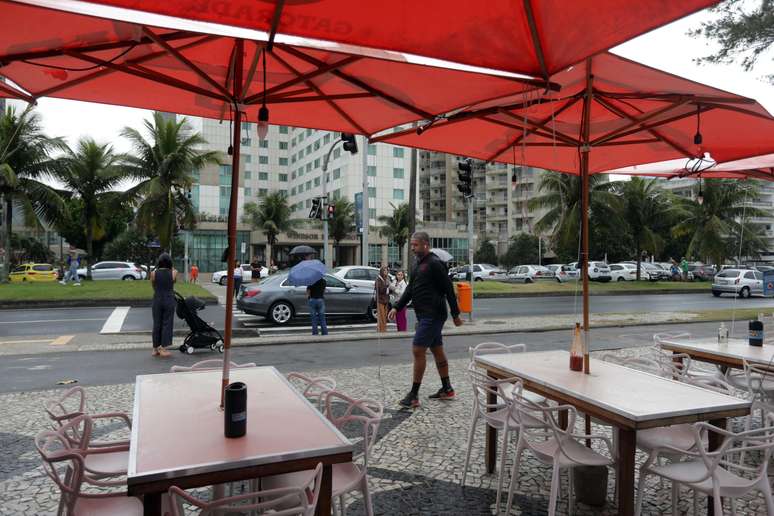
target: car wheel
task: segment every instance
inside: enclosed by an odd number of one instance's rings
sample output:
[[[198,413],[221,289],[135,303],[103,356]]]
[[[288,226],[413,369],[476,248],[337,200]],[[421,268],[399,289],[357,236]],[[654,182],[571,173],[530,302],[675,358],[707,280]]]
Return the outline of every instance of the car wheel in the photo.
[[[82,275],[79,275],[78,277],[80,282],[85,281],[87,277]]]
[[[617,282],[621,282],[626,280],[621,276],[620,275],[617,279]]]
[[[560,278],[556,278],[556,281],[561,284],[562,282]]]
[[[713,289],[712,294],[715,297],[720,297],[721,293],[718,291],[714,291]]]
[[[269,317],[274,324],[283,325],[288,323],[293,318],[293,309],[291,305],[283,300],[272,305],[269,311]]]
[[[225,345],[221,344],[218,346],[218,350],[220,354],[224,353],[224,346]]]
[[[136,278],[134,276],[130,275],[127,275],[122,278],[123,281],[134,281]]]
[[[377,321],[378,317],[378,313],[377,308],[375,304],[371,304],[368,309],[367,312],[366,317],[370,320],[368,321],[373,322]]]
[[[740,290],[739,295],[739,297],[744,299],[745,298],[749,298],[750,296],[750,290],[748,287],[744,287]]]
[[[219,280],[219,284],[222,286],[226,286],[227,282],[227,278],[228,277],[224,276]]]
[[[533,282],[531,278],[525,278],[524,284],[529,284]]]

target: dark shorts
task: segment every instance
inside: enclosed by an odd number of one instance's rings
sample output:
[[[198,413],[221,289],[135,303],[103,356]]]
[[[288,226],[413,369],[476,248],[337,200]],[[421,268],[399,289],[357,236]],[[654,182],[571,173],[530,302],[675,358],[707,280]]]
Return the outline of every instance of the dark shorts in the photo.
[[[423,318],[418,318],[416,325],[416,330],[412,345],[422,347],[431,348],[443,345],[442,336],[442,330],[446,321],[445,319]]]

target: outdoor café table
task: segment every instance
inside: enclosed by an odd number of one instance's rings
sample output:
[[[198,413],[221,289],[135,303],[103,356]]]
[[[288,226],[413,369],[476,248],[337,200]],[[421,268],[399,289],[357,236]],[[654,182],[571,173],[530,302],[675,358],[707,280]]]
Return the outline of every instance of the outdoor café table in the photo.
[[[753,364],[771,368],[774,361],[774,345],[764,343],[764,346],[750,346],[747,339],[729,338],[727,343],[719,344],[716,337],[711,338],[685,339],[665,339],[660,342],[662,349],[674,352],[687,354],[694,360],[715,364],[724,369],[729,368],[743,369],[743,360]]]
[[[736,398],[607,362],[590,359],[590,375],[569,370],[569,353],[561,351],[531,353],[482,355],[475,358],[477,366],[486,369],[490,377],[501,379],[515,377],[521,379],[526,389],[563,404],[573,405],[581,412],[617,428],[618,509],[620,514],[628,516],[634,514],[634,477],[637,430],[706,420],[718,426],[724,426],[726,418],[748,415],[751,403]],[[488,472],[493,472],[495,468],[497,435],[496,431],[488,427],[486,442]],[[497,401],[491,396],[489,402],[493,404]]]
[[[330,422],[293,388],[274,367],[257,367],[232,370],[229,379],[247,384],[247,434],[239,438],[224,438],[224,414],[220,409],[221,370],[145,375],[137,376],[135,392],[128,475],[128,494],[143,497],[145,516],[161,514],[161,495],[174,485],[184,489],[206,486],[313,468],[320,462],[324,464],[317,514],[330,515],[332,480],[332,464],[351,462],[353,446]]]

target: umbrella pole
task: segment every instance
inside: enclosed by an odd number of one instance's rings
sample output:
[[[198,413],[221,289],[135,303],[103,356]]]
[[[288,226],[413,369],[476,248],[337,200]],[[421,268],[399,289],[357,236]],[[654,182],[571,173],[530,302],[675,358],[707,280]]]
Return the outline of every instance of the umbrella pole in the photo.
[[[589,375],[590,371],[589,349],[590,345],[589,306],[589,197],[589,152],[590,114],[592,95],[592,89],[591,58],[586,59],[586,91],[583,101],[582,144],[581,151],[581,191],[582,249],[581,260],[583,264],[583,317],[584,339],[584,373]]]
[[[229,211],[227,235],[228,235],[227,280],[225,315],[223,367],[220,408],[224,409],[224,400],[225,390],[229,382],[230,352],[232,333],[234,293],[234,273],[236,249],[236,232],[239,174],[240,158],[242,113],[238,107],[234,112],[233,122],[232,149],[232,174]],[[242,96],[243,55],[244,49],[244,39],[235,39],[235,51],[233,83],[233,96],[237,103]]]

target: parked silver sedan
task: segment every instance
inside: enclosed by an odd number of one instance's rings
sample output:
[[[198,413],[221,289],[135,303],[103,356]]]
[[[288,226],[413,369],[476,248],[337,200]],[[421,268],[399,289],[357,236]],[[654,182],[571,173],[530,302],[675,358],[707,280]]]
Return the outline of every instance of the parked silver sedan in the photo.
[[[739,269],[725,269],[714,276],[712,287],[712,293],[715,297],[719,297],[723,293],[728,293],[735,294],[742,298],[747,298],[753,295],[763,295],[763,274],[758,271]]]
[[[263,279],[256,285],[243,285],[237,299],[237,308],[246,313],[265,317],[273,323],[281,325],[289,323],[295,316],[309,316],[306,287],[294,287],[287,283],[288,272],[276,274]],[[373,287],[360,287],[349,284],[327,273],[325,279],[327,284],[325,292],[326,316],[362,316],[375,320],[375,309],[373,301]]]

